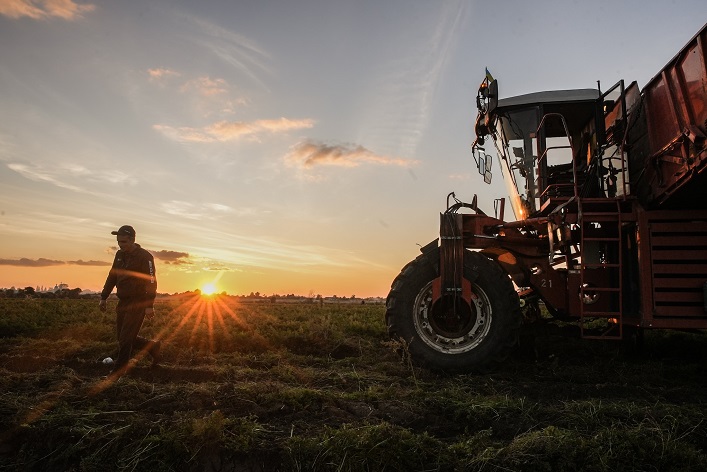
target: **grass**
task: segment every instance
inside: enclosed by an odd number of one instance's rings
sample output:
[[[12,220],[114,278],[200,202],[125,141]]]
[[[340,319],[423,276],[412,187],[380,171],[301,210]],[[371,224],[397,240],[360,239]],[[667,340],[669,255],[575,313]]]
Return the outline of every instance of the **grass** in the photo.
[[[674,332],[648,332],[643,353],[627,351],[616,344],[567,338],[547,332],[524,337],[516,354],[492,374],[446,376],[417,368],[403,356],[404,346],[386,339],[382,306],[240,304],[227,296],[212,300],[171,297],[159,300],[156,319],[144,325],[142,335],[164,339],[165,366],[153,370],[144,358],[117,384],[97,388],[108,368],[99,361],[115,352],[113,315],[100,313],[92,300],[0,300],[0,470],[187,470],[338,471],[641,470],[707,471],[707,339],[704,335]]]

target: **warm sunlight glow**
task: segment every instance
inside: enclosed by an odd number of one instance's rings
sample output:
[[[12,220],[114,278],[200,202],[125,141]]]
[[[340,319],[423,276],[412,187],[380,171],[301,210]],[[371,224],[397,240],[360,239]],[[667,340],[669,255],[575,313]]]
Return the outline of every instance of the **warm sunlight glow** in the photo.
[[[216,286],[212,283],[208,283],[208,284],[203,285],[201,289],[201,293],[204,295],[212,295],[217,292],[217,290]]]

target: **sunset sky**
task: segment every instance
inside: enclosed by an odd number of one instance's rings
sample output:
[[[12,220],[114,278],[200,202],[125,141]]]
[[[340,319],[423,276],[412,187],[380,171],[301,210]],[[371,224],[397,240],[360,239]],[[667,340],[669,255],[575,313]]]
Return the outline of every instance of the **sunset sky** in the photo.
[[[184,292],[210,283],[231,294],[261,293],[384,296],[401,267],[419,254],[419,246],[437,238],[439,215],[451,190],[467,202],[478,192],[480,206],[490,212],[503,187],[496,162],[493,186],[484,185],[471,156],[476,91],[486,66],[499,81],[501,97],[552,89],[609,87],[622,78],[645,85],[707,21],[705,1],[568,1],[280,0],[185,1],[0,0],[0,287],[51,286],[61,282],[88,290],[100,290],[117,246],[110,232],[127,223],[136,227],[138,243],[155,254],[160,292]]]

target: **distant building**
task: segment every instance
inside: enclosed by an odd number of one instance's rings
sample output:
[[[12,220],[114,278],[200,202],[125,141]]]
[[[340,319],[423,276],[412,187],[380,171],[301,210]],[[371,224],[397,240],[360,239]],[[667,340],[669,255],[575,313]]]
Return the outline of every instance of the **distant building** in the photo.
[[[62,283],[58,283],[60,284],[55,285],[51,292],[56,293],[62,290],[68,290],[69,288],[68,284]]]

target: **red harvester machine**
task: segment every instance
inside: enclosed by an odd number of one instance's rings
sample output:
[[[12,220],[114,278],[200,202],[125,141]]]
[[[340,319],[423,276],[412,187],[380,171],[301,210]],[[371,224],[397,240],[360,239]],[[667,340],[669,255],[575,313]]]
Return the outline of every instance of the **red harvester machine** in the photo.
[[[540,300],[554,318],[578,323],[582,337],[617,339],[641,334],[645,328],[707,329],[707,25],[643,88],[621,81],[606,91],[591,89],[552,91],[498,99],[498,84],[488,73],[477,94],[476,140],[472,149],[479,171],[490,184],[492,160],[483,147],[489,136],[494,142],[515,220],[506,221],[505,199],[495,200],[493,217],[478,208],[476,195],[470,204],[459,201],[452,192],[447,198],[447,209],[440,217],[440,237],[421,249],[422,254],[404,267],[392,285],[387,301],[386,321],[390,337],[404,342],[413,361],[437,369],[460,371],[482,370],[504,359],[515,345],[522,322],[538,318]]]

